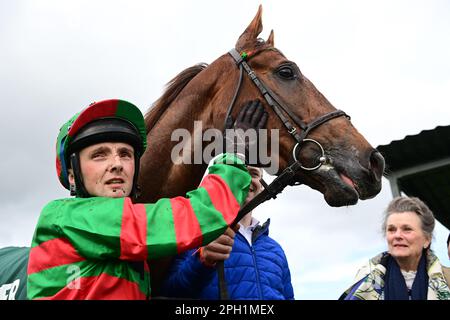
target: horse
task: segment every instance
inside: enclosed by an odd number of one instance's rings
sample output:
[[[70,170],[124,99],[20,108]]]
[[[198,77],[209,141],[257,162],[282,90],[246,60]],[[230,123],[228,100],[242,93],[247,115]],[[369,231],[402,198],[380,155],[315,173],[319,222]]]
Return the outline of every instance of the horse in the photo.
[[[223,130],[228,116],[236,117],[242,105],[249,100],[261,99],[268,114],[267,130],[280,130],[276,150],[270,147],[271,158],[275,163],[275,175],[282,176],[290,172],[288,184],[304,184],[322,193],[326,202],[333,207],[353,205],[362,200],[376,196],[381,189],[381,179],[384,168],[384,159],[354,127],[345,113],[336,109],[301,72],[296,63],[288,59],[274,45],[274,34],[272,30],[266,42],[258,37],[262,30],[262,6],[259,7],[256,15],[238,39],[233,50],[224,54],[210,64],[202,63],[186,69],[170,81],[164,93],[153,105],[145,115],[149,145],[141,160],[138,183],[142,191],[136,202],[154,202],[160,198],[181,196],[198,186],[207,167],[207,161],[173,161],[173,149],[179,143],[171,138],[176,129],[184,129],[194,137],[214,128]],[[154,296],[158,296],[161,282],[171,258],[150,261],[152,292]],[[183,158],[195,157],[195,138],[186,143]],[[201,141],[201,150],[207,148],[207,141]],[[26,259],[29,251],[24,249],[21,254]],[[194,124],[197,120],[202,124],[200,128]],[[244,68],[249,77],[242,77]],[[270,136],[267,145],[273,145]]]
[[[186,69],[169,82],[164,93],[153,105],[145,115],[149,145],[141,160],[139,184],[143,190],[138,202],[153,202],[163,197],[181,196],[198,186],[207,167],[207,161],[174,161],[172,152],[178,143],[172,136],[173,131],[181,128],[190,133],[191,139],[185,142],[182,159],[194,159],[196,137],[213,128],[224,130],[227,116],[231,115],[235,119],[245,101],[260,99],[269,115],[267,126],[268,131],[279,129],[279,150],[269,150],[271,157],[276,162],[278,176],[297,163],[301,169],[294,171],[288,184],[304,184],[322,193],[326,202],[333,207],[353,205],[359,200],[369,199],[377,195],[381,189],[381,179],[384,169],[384,159],[355,128],[346,114],[336,109],[301,72],[296,63],[288,59],[274,45],[274,34],[273,29],[266,41],[257,37],[263,30],[261,5],[256,15],[238,39],[233,50],[222,55],[210,64],[202,63]],[[152,279],[152,290],[157,296],[159,284],[171,259],[151,261]],[[201,148],[205,150],[208,141],[201,141]],[[242,64],[248,76],[242,77]],[[194,124],[201,123],[201,127]]]

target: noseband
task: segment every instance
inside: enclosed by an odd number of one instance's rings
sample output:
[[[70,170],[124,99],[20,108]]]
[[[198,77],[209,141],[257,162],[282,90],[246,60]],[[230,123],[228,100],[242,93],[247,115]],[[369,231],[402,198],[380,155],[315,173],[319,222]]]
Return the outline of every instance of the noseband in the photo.
[[[350,119],[346,113],[340,110],[336,110],[318,117],[311,122],[307,124],[298,117],[290,108],[279,101],[274,94],[256,75],[247,62],[251,58],[263,51],[274,48],[266,48],[254,53],[250,56],[245,52],[240,53],[235,49],[230,50],[229,53],[234,60],[240,71],[238,83],[225,117],[225,123],[224,127],[226,130],[226,121],[231,114],[241,87],[244,69],[270,107],[275,113],[281,121],[291,136],[295,139],[296,143],[292,151],[293,159],[293,163],[287,167],[268,185],[261,179],[264,189],[245,205],[240,210],[231,226],[233,227],[248,213],[260,204],[271,198],[275,199],[278,194],[282,192],[287,185],[295,185],[300,184],[295,181],[295,176],[298,171],[303,170],[311,172],[320,168],[327,160],[324,149],[318,141],[306,138],[311,131],[326,122],[332,119],[343,116]],[[310,167],[306,167],[302,165],[297,157],[297,155],[301,148],[307,141],[318,146],[321,151],[317,165]],[[222,300],[229,299],[225,278],[223,260],[217,263],[217,268],[219,284],[219,293]],[[297,133],[297,128],[289,121],[291,120],[301,129],[301,133]],[[289,118],[285,116],[287,114]]]

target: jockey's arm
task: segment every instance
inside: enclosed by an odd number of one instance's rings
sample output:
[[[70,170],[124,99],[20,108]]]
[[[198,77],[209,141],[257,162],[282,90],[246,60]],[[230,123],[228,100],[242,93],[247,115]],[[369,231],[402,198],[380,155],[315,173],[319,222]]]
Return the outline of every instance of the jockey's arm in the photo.
[[[97,197],[81,199],[77,198],[53,201],[45,207],[41,215],[32,245],[32,257],[34,248],[43,245],[50,240],[58,238],[67,240],[82,257],[89,259],[108,259],[113,258],[136,261],[157,258],[176,254],[191,248],[205,245],[220,236],[233,221],[247,195],[251,179],[243,162],[233,154],[225,154],[215,160],[214,164],[209,167],[209,174],[205,176],[198,188],[187,193],[186,197],[178,197],[170,199],[162,199],[153,204],[133,204],[129,198],[107,198]]]

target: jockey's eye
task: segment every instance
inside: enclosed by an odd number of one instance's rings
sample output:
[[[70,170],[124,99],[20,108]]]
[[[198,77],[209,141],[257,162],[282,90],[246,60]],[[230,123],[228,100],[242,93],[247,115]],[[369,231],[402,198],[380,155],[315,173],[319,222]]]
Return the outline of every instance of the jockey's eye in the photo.
[[[279,67],[276,72],[282,79],[291,80],[298,78],[295,70],[292,65],[283,65]]]

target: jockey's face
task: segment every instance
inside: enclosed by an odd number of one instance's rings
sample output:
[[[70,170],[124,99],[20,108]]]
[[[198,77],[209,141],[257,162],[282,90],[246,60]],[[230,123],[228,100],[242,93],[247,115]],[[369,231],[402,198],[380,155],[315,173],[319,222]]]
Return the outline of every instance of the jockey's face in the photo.
[[[256,167],[248,166],[247,168],[252,178],[251,184],[249,190],[248,195],[245,201],[245,203],[247,203],[251,200],[258,194],[260,193],[262,189],[262,185],[260,181],[260,180],[262,176],[262,169]]]
[[[107,142],[92,145],[81,150],[79,154],[81,172],[85,188],[88,193],[93,196],[97,196],[117,198],[129,196],[132,189],[135,169],[134,148],[129,144],[117,142]],[[69,177],[70,184],[74,183],[74,179],[71,173]]]

